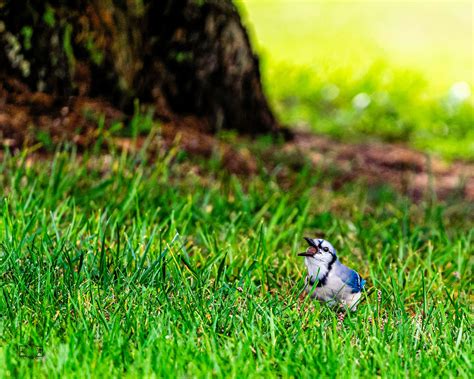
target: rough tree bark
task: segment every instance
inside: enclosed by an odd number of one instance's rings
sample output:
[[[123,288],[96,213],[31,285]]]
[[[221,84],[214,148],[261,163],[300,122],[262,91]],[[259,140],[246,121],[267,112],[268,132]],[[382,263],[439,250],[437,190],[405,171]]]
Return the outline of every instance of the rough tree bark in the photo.
[[[32,90],[52,94],[59,102],[71,96],[103,97],[119,108],[130,111],[134,99],[155,105],[158,116],[164,119],[171,119],[176,116],[192,115],[203,118],[211,131],[223,128],[231,128],[248,133],[265,133],[278,131],[278,126],[262,90],[258,58],[252,51],[248,35],[232,0],[48,0],[0,0],[0,81],[13,77],[19,79]]]

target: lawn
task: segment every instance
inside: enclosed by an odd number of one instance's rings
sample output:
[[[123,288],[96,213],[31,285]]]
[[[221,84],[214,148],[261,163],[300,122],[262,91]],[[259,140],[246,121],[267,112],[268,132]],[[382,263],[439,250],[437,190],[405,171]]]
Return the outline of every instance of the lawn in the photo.
[[[445,159],[463,159],[474,160],[474,70],[473,7],[470,1],[410,1],[390,2],[386,1],[270,0],[239,0],[238,4],[251,31],[252,40],[262,58],[262,70],[266,85],[266,90],[280,119],[290,125],[296,125],[346,141],[374,139],[407,144]]]
[[[441,201],[434,191],[412,200],[387,185],[370,185],[356,175],[342,182],[340,168],[312,162],[303,151],[293,156],[269,136],[250,140],[222,130],[217,138],[254,159],[258,166],[254,175],[231,175],[216,143],[211,159],[186,154],[179,146],[165,146],[159,125],[148,116],[142,117],[137,113],[129,125],[116,124],[108,130],[100,120],[95,146],[56,145],[48,135],[37,134],[41,145],[12,151],[0,150],[0,377],[223,377],[227,378],[328,377],[472,377],[472,259],[474,231],[474,206],[453,190]],[[472,7],[470,3],[420,2],[377,3],[373,2],[257,1],[239,1],[262,59],[265,88],[280,121],[343,141],[381,140],[405,144],[444,158],[474,160],[472,49]],[[299,252],[306,247],[303,236],[327,238],[336,248],[342,262],[356,269],[368,283],[357,312],[345,314],[302,296],[306,271]]]
[[[27,151],[13,156],[5,152],[0,164],[0,311],[0,372],[3,377],[262,377],[407,377],[470,377],[472,350],[470,305],[472,268],[468,259],[473,250],[472,203],[437,203],[429,198],[415,204],[386,187],[368,187],[362,183],[348,183],[335,191],[332,176],[307,167],[291,172],[282,160],[273,170],[262,169],[257,176],[243,178],[223,172],[219,156],[207,161],[187,157],[177,149],[150,155],[146,146],[137,152],[79,153],[72,147],[65,148],[46,160]],[[343,262],[356,268],[368,282],[368,291],[357,312],[343,316],[318,303],[301,299],[305,272],[302,260],[296,254],[305,246],[302,236],[324,236],[334,244]]]

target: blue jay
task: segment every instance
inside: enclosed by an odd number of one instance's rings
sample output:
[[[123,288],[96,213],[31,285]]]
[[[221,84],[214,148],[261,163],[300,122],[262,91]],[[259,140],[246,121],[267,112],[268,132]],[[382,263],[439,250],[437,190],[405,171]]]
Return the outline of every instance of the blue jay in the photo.
[[[327,241],[323,239],[313,239],[304,237],[309,245],[306,251],[298,254],[305,257],[305,261],[308,271],[308,275],[306,279],[306,293],[312,292],[310,296],[330,305],[339,304],[355,311],[363,289],[365,282],[357,272],[349,268],[340,262],[337,257],[335,248]]]

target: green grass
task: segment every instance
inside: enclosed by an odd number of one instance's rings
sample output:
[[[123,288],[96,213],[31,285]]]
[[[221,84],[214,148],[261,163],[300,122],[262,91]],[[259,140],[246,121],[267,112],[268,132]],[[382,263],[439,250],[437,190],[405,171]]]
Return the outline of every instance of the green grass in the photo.
[[[447,159],[474,159],[474,77],[472,73],[474,65],[472,3],[467,1],[439,1],[426,3],[421,1],[387,2],[363,1],[342,2],[338,1],[244,0],[238,2],[251,33],[253,42],[262,59],[262,68],[266,90],[280,119],[283,123],[302,126],[341,140],[352,141],[372,139],[409,144],[414,147]],[[357,99],[366,100],[357,106]]]
[[[389,188],[369,186],[361,182],[349,183],[334,191],[337,172],[320,171],[296,158],[275,155],[273,169],[261,167],[255,177],[238,177],[225,173],[218,153],[209,161],[189,157],[177,148],[165,151],[154,133],[152,117],[135,117],[126,130],[100,129],[96,145],[80,154],[72,146],[49,157],[34,156],[28,150],[0,156],[0,377],[374,377],[472,377],[472,297],[473,205],[456,198],[441,203],[432,195],[415,204]],[[473,97],[460,101],[453,96],[452,84],[463,81],[472,88],[472,36],[466,28],[472,20],[466,3],[395,4],[316,2],[251,1],[244,1],[262,53],[266,89],[282,122],[302,125],[342,140],[375,139],[403,142],[444,157],[474,159]],[[299,298],[304,286],[305,268],[297,254],[304,246],[303,236],[324,236],[335,245],[343,262],[357,269],[367,281],[368,294],[357,311],[344,318],[318,302]],[[103,144],[116,133],[132,136],[152,131],[144,148],[136,152],[103,151]],[[267,159],[268,139],[242,145],[260,160]],[[408,15],[420,23],[423,34],[400,33]],[[57,149],[47,134],[40,141],[49,150]]]
[[[470,293],[472,238],[472,204],[454,203],[439,204],[430,198],[416,205],[387,188],[366,187],[363,183],[348,184],[337,191],[332,190],[333,176],[308,167],[280,178],[283,163],[250,179],[231,176],[221,169],[219,156],[208,162],[187,159],[178,149],[151,154],[145,148],[137,153],[78,154],[72,148],[58,153],[50,160],[33,160],[26,151],[14,156],[6,153],[0,164],[0,322],[0,375],[4,377],[282,377],[401,377],[412,376],[469,377],[472,372]],[[343,262],[357,268],[375,292],[341,322],[332,310],[313,301],[297,299],[304,285],[304,264],[296,255],[304,246],[303,235],[315,236],[324,234],[336,247]]]

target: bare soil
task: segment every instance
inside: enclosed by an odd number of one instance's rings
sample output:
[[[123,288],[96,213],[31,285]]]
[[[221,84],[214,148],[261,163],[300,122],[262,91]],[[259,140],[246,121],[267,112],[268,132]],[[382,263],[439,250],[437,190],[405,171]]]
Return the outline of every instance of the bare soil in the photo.
[[[449,163],[399,144],[394,144],[375,142],[371,143],[351,144],[337,142],[325,137],[302,132],[296,132],[294,140],[285,145],[285,149],[292,151],[296,150],[305,153],[314,165],[321,165],[325,167],[337,167],[341,174],[341,180],[350,181],[363,178],[370,184],[378,185],[383,184],[388,184],[394,187],[399,191],[410,196],[415,199],[420,199],[432,194],[440,199],[455,198],[460,197],[470,201],[474,201],[474,164],[467,162],[457,162]]]
[[[293,131],[293,137],[284,143],[275,144],[258,154],[251,153],[249,148],[236,146],[251,146],[249,138],[239,137],[235,143],[224,141],[204,132],[209,129],[203,120],[191,116],[170,119],[161,123],[162,148],[168,148],[176,144],[190,154],[208,157],[217,152],[222,156],[223,165],[231,172],[241,175],[254,175],[260,166],[273,167],[278,156],[279,162],[285,162],[295,170],[304,162],[309,162],[316,168],[338,173],[335,186],[352,181],[362,180],[374,185],[387,184],[417,200],[429,196],[435,196],[439,199],[460,198],[474,202],[474,164],[467,162],[448,163],[399,144],[377,143],[348,144],[335,141],[327,137],[297,130]],[[106,129],[115,121],[127,123],[129,117],[105,101],[83,97],[73,97],[66,100],[54,98],[48,94],[29,91],[23,84],[12,79],[0,81],[0,149],[18,150],[23,147],[36,145],[45,134],[53,146],[66,141],[75,143],[80,149],[92,146],[99,137],[98,123],[102,122]],[[134,149],[129,138],[112,137],[107,139],[104,149],[111,143],[122,149]],[[44,147],[36,154],[49,154]],[[138,145],[143,142],[145,138],[138,138]]]

